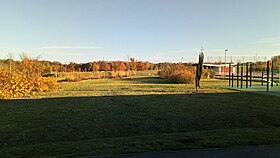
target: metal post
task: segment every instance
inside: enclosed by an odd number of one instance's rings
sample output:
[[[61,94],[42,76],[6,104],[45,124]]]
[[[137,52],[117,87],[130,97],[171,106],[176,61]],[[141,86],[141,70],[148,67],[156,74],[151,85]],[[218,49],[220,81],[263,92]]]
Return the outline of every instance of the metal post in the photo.
[[[243,84],[243,66],[242,64],[241,71],[241,86],[240,84],[242,90]]]
[[[252,87],[252,64],[250,64],[250,87]]]
[[[234,81],[233,83],[234,80],[234,74],[232,72],[232,88],[233,86]]]
[[[273,75],[274,71],[273,72],[274,65],[273,67],[274,63],[272,60],[272,62],[271,65],[272,63],[271,68],[271,87],[273,87],[273,86],[274,78],[273,80],[274,74]]]
[[[231,64],[229,64],[229,87],[231,84]]]
[[[225,66],[226,64],[226,56],[227,48],[225,51]]]
[[[267,61],[267,92],[269,89],[269,61]]]
[[[226,54],[228,50],[229,49],[225,49],[225,67],[226,69]],[[225,69],[224,70],[224,76],[226,77]]]
[[[237,88],[239,85],[239,62],[237,65]]]
[[[262,82],[261,80],[262,84],[263,86],[263,83],[264,79],[263,81],[264,74],[262,69],[262,74],[261,78]]]
[[[248,61],[246,64],[246,88],[248,88]]]

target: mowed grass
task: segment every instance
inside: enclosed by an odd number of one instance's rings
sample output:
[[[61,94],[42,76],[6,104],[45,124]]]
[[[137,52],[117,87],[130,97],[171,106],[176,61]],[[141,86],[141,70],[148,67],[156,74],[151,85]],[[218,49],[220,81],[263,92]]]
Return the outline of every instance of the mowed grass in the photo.
[[[175,84],[163,79],[156,77],[133,77],[135,78],[115,79],[109,79],[89,80],[78,82],[65,82],[61,83],[62,91],[50,93],[48,93],[41,95],[37,95],[36,98],[62,97],[66,97],[89,96],[105,96],[128,95],[139,95],[162,94],[187,94],[195,92],[195,88],[194,84]],[[225,81],[210,79],[212,80],[202,80],[202,87],[200,90],[201,93],[212,93],[219,92],[217,93],[228,92],[235,92],[233,91],[217,87],[222,84],[227,84],[227,81]]]
[[[84,78],[97,78],[99,74],[102,79],[106,73],[106,77],[108,78],[110,72],[113,72],[111,71],[103,72],[105,71],[99,71],[94,73],[92,72],[62,72],[58,73],[58,80],[64,80],[68,78],[68,79],[73,78],[79,78],[77,77]],[[149,76],[157,76],[158,72],[158,70],[147,70],[143,71],[134,71],[133,74],[138,77]]]
[[[63,91],[45,94],[32,99],[0,100],[0,155],[4,157],[37,157],[41,156],[74,157],[84,157],[96,155],[105,155],[125,153],[156,151],[179,150],[193,148],[200,148],[268,144],[280,143],[280,97],[228,90],[219,88],[222,85],[226,85],[228,81],[212,80],[203,80],[201,94],[195,94],[193,85],[173,84],[155,77],[142,77],[144,78],[91,80],[74,83],[62,83]]]

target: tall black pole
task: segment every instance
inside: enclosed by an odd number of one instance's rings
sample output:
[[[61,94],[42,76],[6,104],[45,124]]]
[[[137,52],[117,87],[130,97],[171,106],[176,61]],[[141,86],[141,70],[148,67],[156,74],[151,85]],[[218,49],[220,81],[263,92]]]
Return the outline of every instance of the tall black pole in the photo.
[[[242,90],[243,86],[243,66],[245,65],[242,65],[241,68],[241,86],[240,84]]]
[[[239,62],[237,65],[237,88],[239,85]]]
[[[252,87],[252,64],[250,64],[250,87]]]
[[[273,66],[274,64],[273,60],[272,62],[271,65],[272,63],[271,68],[271,87],[273,87],[273,83],[274,79],[273,80],[274,75],[273,72],[274,74],[273,70],[274,72],[273,68],[275,67]]]
[[[246,88],[248,88],[248,61],[246,64]]]
[[[262,82],[262,86],[263,84],[264,79],[263,81],[264,73],[262,69],[262,78],[261,76]]]
[[[229,64],[229,87],[231,84],[231,64]]]
[[[267,61],[267,92],[269,89],[269,61]]]
[[[234,74],[232,72],[232,86],[233,88],[234,78]]]

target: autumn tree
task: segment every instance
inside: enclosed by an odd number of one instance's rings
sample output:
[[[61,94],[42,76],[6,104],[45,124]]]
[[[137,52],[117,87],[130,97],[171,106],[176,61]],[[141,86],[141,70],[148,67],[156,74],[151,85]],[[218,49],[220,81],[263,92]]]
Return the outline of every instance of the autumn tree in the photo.
[[[99,66],[96,62],[94,62],[92,63],[92,67],[93,77],[94,77],[96,72],[98,72],[100,67]],[[99,74],[98,73],[98,75],[99,75]]]
[[[115,71],[125,71],[126,70],[126,66],[123,62],[119,61],[115,61],[117,62],[112,62],[112,70]]]
[[[43,62],[41,63],[37,60],[39,59],[32,59],[25,54],[23,53],[20,55],[21,61],[18,65],[18,68],[16,68],[20,71],[17,73],[21,73],[22,76],[26,78],[33,79],[34,77],[35,76],[40,77],[44,71],[45,69]]]
[[[134,70],[134,74],[137,69],[137,63],[135,59],[136,58],[130,58],[129,66],[131,71],[133,72]],[[129,74],[132,76],[133,76],[133,74]]]
[[[143,71],[147,68],[145,68],[145,64],[144,63],[140,61],[140,62],[137,63],[137,70],[139,71]]]
[[[119,71],[125,71],[127,69],[126,65],[122,62],[120,62],[119,69]]]
[[[108,63],[106,63],[105,66],[105,71],[111,71],[111,65]]]
[[[74,65],[74,71],[78,71],[81,72],[81,64],[73,63]]]
[[[94,72],[99,71],[99,65],[98,64],[94,62],[93,64],[92,62],[92,71]]]
[[[253,64],[253,69],[257,71],[261,71],[265,69],[266,65],[266,62],[258,61]]]
[[[129,62],[130,68],[130,70],[135,71],[136,71],[137,65],[135,58],[130,58],[130,64]]]
[[[80,66],[82,70],[82,71],[86,72],[91,70],[89,69],[92,69],[92,65],[89,61],[88,63],[84,63],[80,65]]]
[[[100,67],[100,69],[99,67],[100,71],[105,71],[106,63],[105,61],[99,61],[98,63]]]
[[[37,58],[36,60],[33,60],[37,62],[37,66],[40,67],[41,67],[41,72],[42,70],[43,75],[48,75],[52,73],[53,69],[53,68],[50,61],[41,61],[39,62]]]
[[[68,72],[72,72],[75,71],[75,63],[71,62],[67,65],[67,70]]]
[[[56,78],[58,75],[58,73],[61,68],[61,63],[57,61],[53,62],[52,63],[52,68],[55,72]]]
[[[150,66],[151,68],[150,64],[151,65],[147,60],[145,63],[145,68],[146,70],[150,70]]]
[[[52,69],[57,72],[60,70],[61,64],[61,63],[57,61],[53,61],[55,62],[52,62]]]
[[[111,65],[112,71],[118,71],[119,63],[116,61],[114,61],[110,63]]]
[[[273,55],[272,60],[274,64],[274,68],[277,68],[278,70],[280,63],[280,55],[276,55],[278,56],[274,56]],[[279,73],[280,73],[280,72],[279,71]]]
[[[124,64],[126,68],[126,70],[130,70],[130,63],[128,62],[124,62]]]

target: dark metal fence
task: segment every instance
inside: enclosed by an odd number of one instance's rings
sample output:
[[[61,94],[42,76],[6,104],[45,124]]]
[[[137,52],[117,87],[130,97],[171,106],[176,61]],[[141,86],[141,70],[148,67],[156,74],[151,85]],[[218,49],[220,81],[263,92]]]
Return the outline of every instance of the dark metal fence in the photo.
[[[239,64],[241,63],[239,63],[235,65],[229,64],[229,70],[227,76],[225,73],[225,77],[227,77],[229,82],[229,86],[233,87],[234,81],[235,79],[236,81],[236,87],[239,87],[239,83],[240,84],[240,88],[243,88],[244,80],[245,78],[245,87],[248,88],[249,86],[252,87],[253,83],[252,81],[260,81],[262,85],[266,84],[266,89],[268,92],[270,88],[274,86],[279,86],[280,82],[280,75],[279,73],[280,65],[276,66],[279,68],[274,68],[276,67],[273,61],[267,61],[266,63],[266,67],[260,71],[254,71],[252,65],[255,64],[250,62]],[[235,67],[235,71],[233,71],[233,67]],[[241,80],[240,82],[239,80],[239,76]]]

